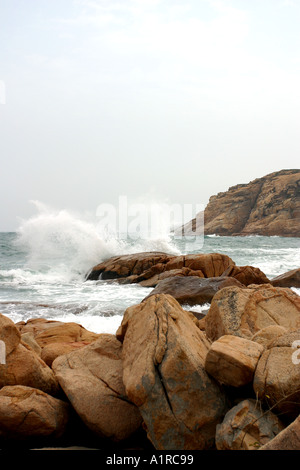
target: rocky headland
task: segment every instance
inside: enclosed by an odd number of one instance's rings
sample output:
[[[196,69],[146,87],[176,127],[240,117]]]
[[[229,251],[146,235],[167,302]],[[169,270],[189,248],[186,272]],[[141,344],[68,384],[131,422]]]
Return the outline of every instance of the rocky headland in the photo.
[[[87,277],[100,282],[133,282],[151,287],[143,302],[127,308],[116,334],[96,334],[75,323],[33,319],[16,324],[0,313],[0,345],[2,349],[0,368],[0,448],[79,448],[149,450],[300,450],[300,349],[300,296],[291,288],[300,286],[300,268],[270,280],[255,266],[239,266],[229,257],[218,253],[175,256],[155,252],[115,257],[95,266]],[[209,305],[207,313],[199,317],[188,308],[196,303]]]
[[[294,237],[300,237],[300,169],[291,169],[278,171],[256,179],[246,184],[239,184],[231,187],[226,191],[210,197],[209,202],[204,211],[204,235],[214,234],[222,236],[243,236],[252,235]],[[203,226],[203,214],[199,214],[178,231],[188,235],[192,235]]]

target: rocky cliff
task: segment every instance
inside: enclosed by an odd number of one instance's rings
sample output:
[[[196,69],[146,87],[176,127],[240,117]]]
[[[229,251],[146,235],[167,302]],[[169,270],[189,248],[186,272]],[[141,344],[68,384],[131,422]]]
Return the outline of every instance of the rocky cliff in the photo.
[[[204,213],[204,231],[205,235],[214,234],[225,236],[237,236],[254,235],[296,237],[300,237],[300,169],[295,169],[278,171],[252,181],[247,184],[239,184],[230,188],[226,191],[211,197]],[[184,227],[185,234],[191,234],[200,214]]]

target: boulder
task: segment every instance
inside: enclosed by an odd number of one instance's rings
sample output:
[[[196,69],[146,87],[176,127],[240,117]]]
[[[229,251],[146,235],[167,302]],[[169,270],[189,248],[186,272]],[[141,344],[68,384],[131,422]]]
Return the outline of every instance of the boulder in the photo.
[[[93,267],[87,276],[87,280],[98,280],[100,277],[102,280],[115,279],[127,277],[134,275],[139,275],[146,271],[156,264],[165,264],[173,256],[169,254],[161,252],[143,252],[126,255],[116,256],[104,261]]]
[[[115,442],[123,440],[131,436],[141,425],[142,419],[137,407],[128,400],[122,380],[123,369],[122,364],[122,343],[113,335],[101,334],[98,339],[91,344],[72,352],[57,357],[52,364],[52,368],[61,386],[73,407],[86,426],[98,436],[109,438]]]
[[[215,253],[202,254],[191,254],[172,257],[167,263],[155,265],[135,278],[134,282],[146,287],[154,287],[163,280],[169,277],[180,276],[184,277],[191,276],[201,278],[211,278],[220,276],[226,269],[228,267],[235,263],[226,255]]]
[[[71,343],[80,342],[91,343],[99,337],[99,334],[86,330],[82,325],[72,322],[61,322],[38,318],[39,319],[31,319],[26,322],[21,322],[16,324],[21,334],[27,333],[31,333],[40,347],[43,348],[47,345],[53,343]]]
[[[46,437],[57,438],[62,436],[65,432],[69,417],[69,405],[65,402],[49,395],[37,389],[25,386],[17,385],[15,386],[4,386],[0,391],[0,437],[6,439],[11,439],[26,440],[30,438],[42,438]]]
[[[259,448],[269,442],[283,430],[284,426],[276,415],[270,411],[263,412],[257,401],[251,399],[247,399],[242,401],[228,411],[222,423],[217,426],[216,433],[216,444],[217,450],[254,450]]]
[[[300,286],[300,268],[299,268],[292,270],[285,273],[276,277],[272,278],[270,282],[273,286],[278,287],[292,287],[299,288]]]
[[[188,268],[184,268],[179,269],[175,269],[163,271],[161,273],[155,274],[148,279],[143,278],[143,279],[139,281],[140,278],[138,277],[135,278],[134,282],[139,283],[140,286],[145,287],[155,287],[162,281],[171,278],[176,277],[195,276],[198,278],[204,278],[204,274],[200,271],[195,271]]]
[[[51,368],[53,362],[58,356],[63,355],[83,347],[91,343],[82,341],[81,342],[77,341],[78,342],[60,342],[50,343],[45,346],[42,350],[41,355],[42,360]]]
[[[60,389],[57,381],[54,376],[53,372],[32,348],[25,343],[21,341],[21,335],[15,324],[7,317],[0,315],[0,339],[5,343],[6,355],[4,363],[0,365],[0,388],[9,385],[22,385],[36,388],[54,396],[58,394]]]
[[[30,332],[26,332],[28,333],[23,333],[21,336],[21,341],[24,345],[24,343],[36,352],[37,355],[41,356],[42,350],[42,349],[36,341],[35,342],[34,335]]]
[[[225,287],[232,286],[243,288],[243,286],[240,282],[233,278],[227,277],[202,278],[193,276],[186,277],[173,277],[162,280],[151,292],[146,298],[146,299],[153,295],[162,294],[167,294],[172,296],[182,305],[203,305],[211,302],[214,295],[220,290]]]
[[[123,380],[128,398],[139,407],[150,441],[157,450],[199,450],[214,447],[214,442],[216,425],[221,421],[227,410],[226,398],[222,389],[213,378],[209,377],[204,367],[206,355],[210,345],[204,334],[195,324],[189,313],[181,308],[180,304],[171,296],[163,294],[152,296],[140,304],[127,308],[116,336],[123,341]]]
[[[253,284],[266,284],[270,282],[266,276],[259,268],[250,266],[241,266],[231,265],[223,272],[222,276],[229,276],[234,278],[238,280],[242,284],[246,286]]]
[[[291,331],[275,339],[268,345],[268,349],[264,351],[258,362],[253,381],[253,388],[257,396],[261,401],[265,401],[270,407],[273,407],[276,413],[280,413],[289,419],[295,419],[300,412],[300,361],[296,346],[300,344],[300,328],[299,330]]]
[[[4,342],[6,355],[9,355],[19,344],[21,340],[21,336],[20,333],[12,320],[11,320],[7,317],[1,314],[0,315],[0,340]]]
[[[283,451],[292,450],[300,450],[300,415],[283,430],[278,434],[272,440],[268,442],[259,449],[260,450],[270,451],[271,450],[279,450]]]
[[[180,256],[169,255],[165,253],[150,252],[148,253],[140,253],[115,257],[109,259],[92,268],[90,272],[87,276],[87,280],[109,280],[113,279],[123,283],[137,283],[149,287],[154,287],[163,279],[167,277],[180,276],[215,277],[219,276],[231,265],[235,264],[233,260],[227,255],[217,253],[180,255]]]
[[[263,346],[247,339],[229,335],[224,335],[214,342],[212,344],[206,356],[205,367],[206,371],[219,382],[225,385],[236,387],[241,387],[251,382],[253,379],[254,374],[259,358],[264,350]]]
[[[260,330],[272,325],[278,325],[288,329],[296,329],[300,327],[300,297],[290,289],[286,288],[276,288],[267,283],[263,285],[251,285],[242,289],[239,287],[227,287],[221,290],[213,297],[210,308],[206,316],[206,333],[209,339],[213,341],[224,335],[233,335],[243,337],[250,339]]]
[[[257,332],[252,336],[251,340],[260,344],[265,348],[267,348],[270,342],[274,340],[276,338],[288,332],[289,331],[285,328],[281,326],[277,325],[271,325],[264,328],[263,328]]]
[[[28,345],[20,343],[6,358],[6,363],[2,365],[0,363],[0,387],[3,387],[7,385],[22,385],[38,389],[56,397],[60,392],[60,388],[52,370]]]

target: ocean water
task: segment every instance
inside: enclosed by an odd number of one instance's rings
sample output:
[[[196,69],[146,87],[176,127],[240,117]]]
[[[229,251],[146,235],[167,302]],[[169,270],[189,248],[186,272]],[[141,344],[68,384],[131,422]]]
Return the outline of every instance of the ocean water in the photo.
[[[116,237],[101,237],[95,224],[82,219],[65,211],[51,212],[47,211],[22,222],[17,232],[0,233],[0,312],[16,322],[33,318],[40,318],[79,323],[89,330],[98,333],[115,333],[121,322],[126,307],[139,303],[152,289],[135,285],[123,285],[102,281],[86,281],[85,276],[93,266],[112,256],[145,251],[161,251],[172,254],[205,253],[224,253],[231,257],[238,266],[250,265],[260,268],[270,279],[289,270],[300,267],[300,238],[264,237],[260,236],[242,237],[230,237],[208,236],[201,238],[173,238],[167,234],[159,239],[122,240]],[[193,310],[204,311],[208,306],[194,306]],[[300,289],[292,289],[300,295]]]

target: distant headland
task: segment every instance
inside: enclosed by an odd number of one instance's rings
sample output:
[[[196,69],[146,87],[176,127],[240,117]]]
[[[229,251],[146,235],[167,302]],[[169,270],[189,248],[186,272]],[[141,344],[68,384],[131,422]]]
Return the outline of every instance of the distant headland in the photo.
[[[204,211],[204,235],[214,234],[222,236],[239,236],[256,235],[269,236],[300,237],[300,169],[285,169],[254,180],[246,184],[237,184],[226,191],[210,197],[209,202]],[[198,218],[203,217],[203,213],[198,216],[183,226],[184,235],[193,235]]]

